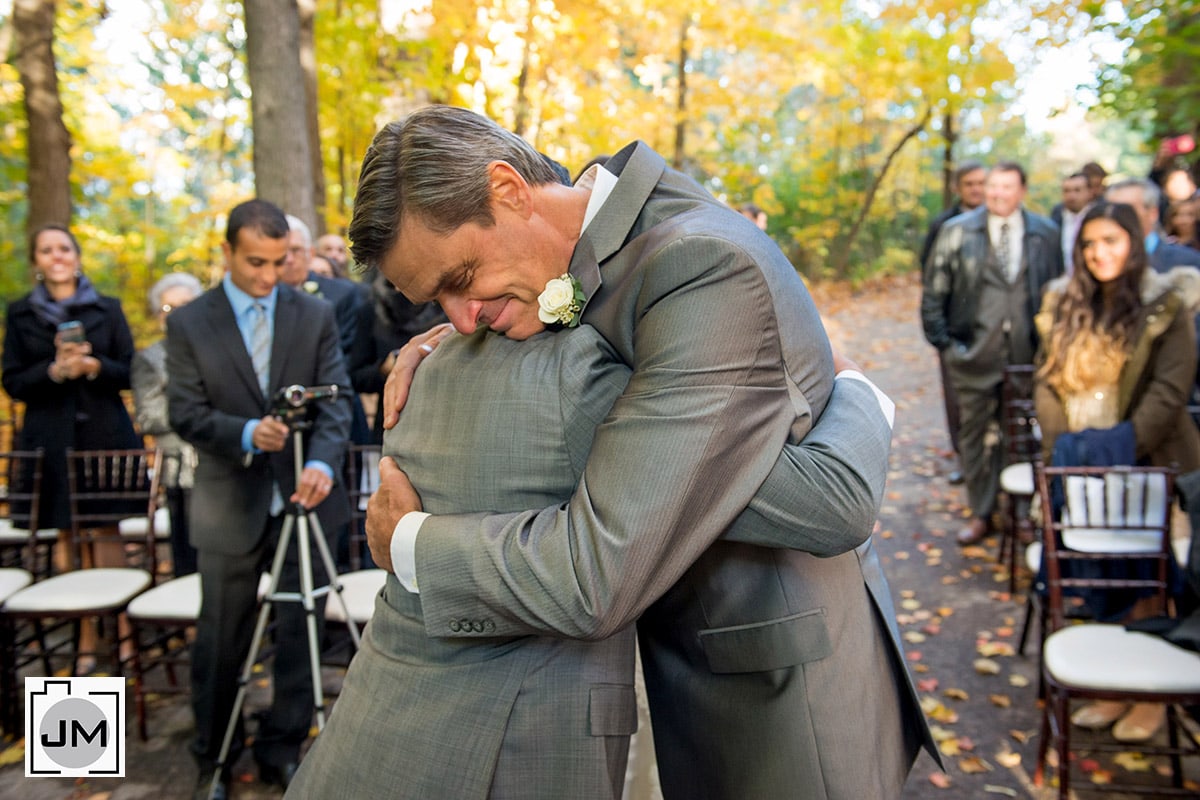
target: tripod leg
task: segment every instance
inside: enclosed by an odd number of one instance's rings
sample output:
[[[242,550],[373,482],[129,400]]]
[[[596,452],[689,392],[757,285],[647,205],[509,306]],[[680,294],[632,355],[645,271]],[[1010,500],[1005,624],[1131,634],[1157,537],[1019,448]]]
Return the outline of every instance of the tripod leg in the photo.
[[[323,730],[325,720],[323,690],[319,655],[320,643],[318,635],[314,594],[310,537],[312,531],[309,527],[309,515],[299,509],[294,515],[298,522],[299,530],[298,542],[299,548],[301,599],[306,616],[314,710],[317,720],[317,731]]]
[[[285,556],[292,531],[292,517],[284,519],[279,541],[272,563],[269,584],[260,609],[249,651],[240,676],[238,689],[226,729],[210,789],[209,800],[221,780],[221,774],[225,768],[234,735],[251,678],[253,666],[257,660],[269,618],[274,596],[277,590]]]
[[[345,617],[347,626],[355,649],[359,649],[361,645],[360,633],[356,622],[352,619],[343,595],[343,589],[330,552],[319,520],[314,513],[310,511],[308,517],[310,528],[314,533],[313,540],[316,544],[326,570],[329,582],[329,587],[335,595]]]

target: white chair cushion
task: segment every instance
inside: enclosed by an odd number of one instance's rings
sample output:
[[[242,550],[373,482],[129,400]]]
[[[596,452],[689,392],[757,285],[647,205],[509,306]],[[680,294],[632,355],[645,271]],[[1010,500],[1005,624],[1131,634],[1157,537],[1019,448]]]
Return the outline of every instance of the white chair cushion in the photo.
[[[1103,553],[1155,553],[1161,551],[1163,534],[1161,530],[1152,529],[1067,528],[1062,531],[1062,540],[1066,548],[1082,552]]]
[[[1,568],[0,573],[0,606],[9,597],[32,583],[32,576],[28,571],[17,568]]]
[[[145,538],[147,531],[147,519],[145,515],[121,519],[118,524],[120,535],[127,538]],[[159,507],[154,514],[154,522],[155,538],[169,537],[170,531],[169,511],[164,507]]]
[[[163,620],[194,620],[199,617],[201,601],[201,588],[200,577],[196,572],[164,583],[138,595],[127,607],[127,614],[133,618]]]
[[[43,612],[51,616],[55,613],[82,612],[92,608],[106,608],[124,605],[148,587],[152,581],[151,575],[144,570],[124,568],[90,568],[58,575],[34,584],[17,592],[6,601],[4,610],[12,612]]]
[[[1065,628],[1050,635],[1043,644],[1043,663],[1049,674],[1057,681],[1073,687],[1120,691],[1151,691],[1200,694],[1200,654],[1173,645],[1160,637],[1138,632],[1129,632],[1119,625],[1083,624]]]
[[[1032,496],[1035,492],[1033,464],[1026,462],[1018,462],[1004,468],[999,477],[999,485],[1000,489],[1010,495],[1021,496]]]
[[[0,544],[5,545],[22,544],[28,541],[30,533],[27,529],[14,528],[10,519],[4,518],[0,520]],[[51,541],[57,538],[57,529],[41,529],[37,531],[36,536],[39,541]]]
[[[342,596],[353,620],[358,623],[364,623],[370,620],[373,613],[376,597],[386,582],[387,571],[382,569],[371,569],[352,572],[338,577],[342,590]],[[328,621],[345,622],[345,614],[334,593],[330,592],[327,598],[325,616]]]

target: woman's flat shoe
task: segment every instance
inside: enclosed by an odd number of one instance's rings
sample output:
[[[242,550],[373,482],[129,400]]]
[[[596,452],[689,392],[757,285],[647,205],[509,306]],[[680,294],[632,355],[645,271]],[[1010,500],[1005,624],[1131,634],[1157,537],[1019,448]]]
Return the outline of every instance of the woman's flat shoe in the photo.
[[[1071,722],[1077,727],[1092,730],[1101,730],[1110,726],[1124,715],[1131,708],[1127,703],[1112,701],[1096,701],[1079,708],[1071,717]]]
[[[1113,738],[1122,743],[1143,743],[1151,740],[1166,721],[1166,710],[1165,705],[1158,703],[1136,703],[1114,726],[1112,732]]]

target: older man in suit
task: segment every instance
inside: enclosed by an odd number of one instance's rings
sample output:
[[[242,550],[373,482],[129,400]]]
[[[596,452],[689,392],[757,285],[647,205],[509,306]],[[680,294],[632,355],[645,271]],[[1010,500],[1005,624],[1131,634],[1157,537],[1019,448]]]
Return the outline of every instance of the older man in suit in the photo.
[[[1178,266],[1200,267],[1200,252],[1188,246],[1173,243],[1167,240],[1160,225],[1160,205],[1161,191],[1155,182],[1146,179],[1132,178],[1115,183],[1105,191],[1105,198],[1111,202],[1123,203],[1132,206],[1137,213],[1145,236],[1145,249],[1151,266],[1156,272],[1165,273]]]
[[[259,576],[269,564],[282,528],[285,500],[316,512],[326,535],[349,518],[348,496],[335,479],[341,468],[351,414],[345,397],[315,405],[312,428],[303,436],[307,459],[299,476],[295,473],[292,435],[288,424],[272,414],[272,399],[283,386],[349,385],[330,305],[277,283],[277,271],[287,259],[288,225],[282,211],[267,202],[253,199],[230,212],[224,249],[226,273],[222,283],[171,315],[167,323],[168,408],[172,429],[197,449],[198,457],[189,522],[192,545],[197,549],[203,599],[193,651],[192,686],[196,731],[191,749],[200,766],[196,797],[207,796],[233,705],[241,666],[250,652]],[[285,785],[295,772],[300,746],[310,730],[313,699],[305,615],[298,602],[276,605],[273,702],[255,737],[255,756],[263,782]],[[297,548],[288,551],[280,586],[283,591],[299,591]],[[228,792],[228,769],[211,792],[221,798]],[[319,559],[313,569],[316,586],[326,578]],[[242,737],[236,735],[227,768],[238,756]]]
[[[413,302],[437,299],[460,331],[486,327],[520,341],[551,324],[592,324],[633,371],[629,384],[599,428],[580,483],[569,503],[509,514],[424,514],[413,487],[388,459],[381,464],[382,486],[369,507],[368,529],[374,555],[412,592],[418,585],[426,629],[433,636],[480,637],[534,633],[600,640],[637,620],[665,795],[669,798],[897,797],[921,741],[935,753],[904,667],[887,587],[869,539],[886,464],[888,425],[876,404],[834,427],[839,444],[805,451],[799,445],[828,407],[834,387],[833,359],[818,314],[796,273],[769,238],[637,142],[571,186],[562,186],[529,144],[462,108],[432,107],[381,130],[365,160],[350,234],[356,261],[376,266]],[[798,521],[793,513],[800,497],[823,508]],[[410,356],[433,345],[424,338],[409,348]],[[715,333],[697,334],[698,320]]]
[[[1027,186],[1024,170],[1013,162],[1002,162],[991,169],[985,184],[985,206],[950,220],[940,231],[924,275],[921,313],[926,339],[940,351],[960,403],[960,442],[971,520],[956,538],[961,545],[977,543],[986,534],[996,501],[1003,450],[998,444],[986,445],[989,426],[1000,423],[1000,395],[1006,366],[1032,363],[1037,344],[1033,322],[1046,283],[1064,272],[1059,228],[1051,221],[1022,208]]]

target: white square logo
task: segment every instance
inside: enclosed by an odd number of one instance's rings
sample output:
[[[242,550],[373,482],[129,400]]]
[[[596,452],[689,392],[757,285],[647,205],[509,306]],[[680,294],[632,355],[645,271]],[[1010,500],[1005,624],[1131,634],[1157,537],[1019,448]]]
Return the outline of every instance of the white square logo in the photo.
[[[26,677],[25,682],[25,776],[33,777],[125,776],[125,679],[121,677],[88,677],[60,678]]]

